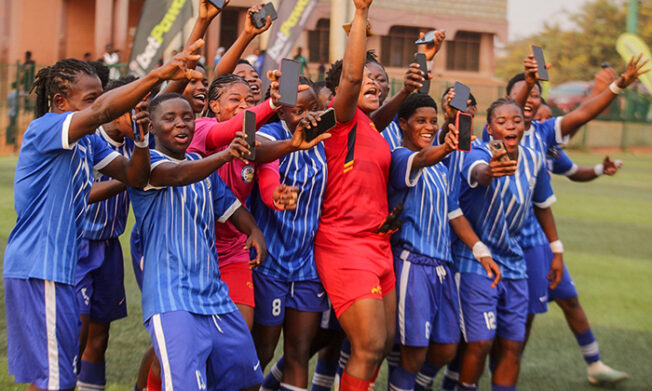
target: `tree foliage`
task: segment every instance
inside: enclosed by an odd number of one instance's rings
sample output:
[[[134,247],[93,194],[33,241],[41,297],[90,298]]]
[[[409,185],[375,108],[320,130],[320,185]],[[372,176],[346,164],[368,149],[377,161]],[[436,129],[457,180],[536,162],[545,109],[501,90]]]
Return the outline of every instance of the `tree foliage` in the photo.
[[[571,80],[591,80],[602,63],[607,62],[618,72],[624,71],[625,64],[616,51],[615,46],[618,36],[626,31],[627,7],[627,0],[593,0],[586,3],[579,12],[570,16],[570,20],[576,25],[573,30],[564,30],[555,22],[545,24],[542,32],[510,43],[506,47],[504,56],[497,59],[496,76],[504,80],[523,70],[523,59],[529,52],[529,44],[535,44],[544,47],[547,62],[553,65],[550,71],[552,82],[556,84]],[[640,0],[639,7],[638,34],[647,44],[652,46],[652,0]]]

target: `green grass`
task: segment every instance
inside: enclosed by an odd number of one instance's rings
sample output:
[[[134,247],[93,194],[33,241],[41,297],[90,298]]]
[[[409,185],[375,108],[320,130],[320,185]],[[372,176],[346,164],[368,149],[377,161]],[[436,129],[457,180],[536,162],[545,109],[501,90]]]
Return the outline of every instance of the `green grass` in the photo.
[[[614,178],[601,178],[590,184],[572,183],[564,178],[554,177],[553,184],[559,202],[553,207],[560,233],[566,249],[565,259],[579,290],[581,301],[591,321],[593,330],[600,343],[601,355],[607,364],[628,372],[631,378],[617,388],[624,390],[652,390],[652,267],[652,156],[638,156],[621,154],[615,157],[625,161],[625,168]],[[550,313],[537,318],[531,340],[525,354],[519,385],[520,390],[592,390],[585,379],[585,365],[572,335],[568,329],[562,314],[555,305],[551,305]],[[128,236],[122,238],[125,251],[126,282],[129,317],[113,323],[107,358],[108,390],[132,391],[141,356],[150,343],[142,325],[140,308],[140,294],[134,280],[128,251]],[[15,222],[12,187],[15,158],[0,158],[0,248],[4,249],[9,233]],[[15,385],[7,371],[5,317],[4,311],[0,311],[0,390],[25,390],[25,385]],[[602,159],[600,155],[572,152],[573,158],[580,164],[593,165]],[[386,389],[386,377],[384,367],[379,377],[377,389]],[[481,383],[481,389],[489,389],[486,373]]]

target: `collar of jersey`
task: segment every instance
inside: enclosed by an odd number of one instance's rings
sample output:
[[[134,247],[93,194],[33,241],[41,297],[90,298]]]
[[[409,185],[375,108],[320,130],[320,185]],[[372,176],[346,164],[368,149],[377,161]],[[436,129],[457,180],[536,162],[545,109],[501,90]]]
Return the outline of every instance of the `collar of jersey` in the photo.
[[[103,128],[101,125],[98,129],[101,135],[105,140],[105,141],[113,146],[117,147],[121,147],[125,144],[124,137],[122,142],[120,143],[111,138],[106,132]]]
[[[154,149],[153,151],[162,156],[174,162],[179,163],[187,160],[187,157],[184,157],[184,159],[177,159],[166,154],[158,150]]]

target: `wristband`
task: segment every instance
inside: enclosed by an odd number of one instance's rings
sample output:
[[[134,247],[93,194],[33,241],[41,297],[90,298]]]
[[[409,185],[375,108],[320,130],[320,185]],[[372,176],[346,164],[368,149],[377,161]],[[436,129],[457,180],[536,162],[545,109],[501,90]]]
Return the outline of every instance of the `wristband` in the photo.
[[[142,141],[135,141],[134,139],[134,145],[137,147],[142,149],[150,147],[149,146],[149,138],[147,133]]]
[[[596,164],[594,167],[594,172],[596,176],[600,176],[604,174],[604,166],[601,162],[600,164]]]
[[[618,95],[624,91],[624,89],[618,86],[616,80],[609,85],[609,87],[610,91],[616,95]]]
[[[270,108],[274,111],[276,111],[280,109],[281,107],[281,105],[278,105],[278,106],[274,104],[271,98],[270,97],[269,102]]]
[[[479,241],[478,241],[473,245],[472,250],[473,255],[476,260],[480,261],[481,258],[486,257],[492,257],[492,255],[489,249],[483,242]]]
[[[556,254],[559,253],[563,253],[564,251],[562,242],[560,240],[556,240],[552,242],[550,242],[550,248],[552,252]]]

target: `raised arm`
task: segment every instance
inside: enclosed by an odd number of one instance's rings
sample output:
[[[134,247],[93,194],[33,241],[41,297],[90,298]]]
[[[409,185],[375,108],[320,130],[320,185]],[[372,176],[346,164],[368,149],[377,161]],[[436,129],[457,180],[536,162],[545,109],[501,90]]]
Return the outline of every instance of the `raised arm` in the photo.
[[[353,0],[356,8],[342,64],[342,70],[337,93],[333,104],[338,122],[345,123],[353,119],[357,109],[357,102],[362,83],[366,54],[366,44],[367,40],[366,33],[367,17],[372,0]]]
[[[102,181],[93,183],[90,191],[88,204],[100,202],[109,199],[126,190],[126,185],[120,181],[111,179],[113,180]]]
[[[457,136],[458,132],[454,125],[450,124],[449,127],[449,131],[445,137],[444,143],[440,145],[432,145],[422,149],[415,156],[412,163],[412,170],[415,171],[427,166],[431,166],[437,164],[442,160],[450,153],[457,148],[458,143]]]
[[[502,151],[492,157],[489,163],[479,164],[474,167],[471,174],[475,181],[482,186],[489,186],[495,177],[508,176],[513,175],[517,169],[517,162],[513,160],[503,161],[500,160],[502,156],[507,154],[507,151]]]
[[[404,84],[401,90],[391,98],[386,101],[383,105],[372,113],[371,113],[370,117],[379,131],[381,131],[387,127],[393,120],[401,105],[407,97],[407,96],[421,87],[425,76],[416,63],[409,64],[409,66],[404,75]],[[427,78],[431,78],[430,74]]]
[[[202,74],[187,67],[188,61],[197,61],[200,56],[189,54],[203,46],[203,40],[198,40],[188,49],[172,58],[169,62],[154,70],[144,77],[121,87],[111,90],[101,95],[92,105],[85,109],[77,112],[72,117],[68,131],[69,145],[85,136],[94,132],[100,124],[108,123],[131,109],[155,86],[163,80],[190,79],[202,78]]]
[[[576,172],[568,176],[569,179],[576,182],[587,182],[595,179],[604,174],[605,175],[612,176],[616,174],[617,172],[623,165],[621,160],[612,161],[609,156],[605,156],[603,162],[594,166],[578,166]]]

